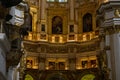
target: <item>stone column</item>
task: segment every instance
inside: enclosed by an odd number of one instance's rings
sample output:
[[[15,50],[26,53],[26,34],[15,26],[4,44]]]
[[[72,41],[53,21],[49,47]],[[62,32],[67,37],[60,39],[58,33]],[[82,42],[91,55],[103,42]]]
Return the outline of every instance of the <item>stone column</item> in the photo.
[[[110,35],[108,31],[106,30],[105,43],[105,48],[104,48],[106,52],[107,60],[107,65],[109,70],[112,69],[111,64],[111,59],[112,55],[111,57],[110,46]],[[110,71],[109,74],[109,79],[112,79],[112,75]]]
[[[109,36],[107,33],[105,36],[105,43],[104,50],[106,53],[107,57],[107,61],[108,65],[106,69],[104,71],[108,74],[112,76],[108,77],[112,80],[120,80],[120,12],[119,8],[120,8],[119,6],[120,2],[119,0],[108,0],[108,3],[104,4],[103,4],[99,7],[98,14],[99,17],[97,18],[103,22],[101,23],[100,23],[102,28],[103,28],[109,31]],[[109,72],[111,69],[111,74],[109,74]],[[111,68],[110,70],[108,69]]]
[[[69,58],[69,70],[75,70],[76,68],[76,58]]]
[[[111,69],[110,65],[109,66],[108,68],[108,64],[110,64],[111,64],[110,61],[111,63],[110,56],[108,49],[109,50],[108,46],[110,45],[108,44],[109,42],[108,38],[109,39],[108,33],[106,37],[105,28],[104,27],[100,27],[99,30],[100,46],[100,50],[97,57],[98,57],[98,61],[100,73],[101,73],[100,76],[101,79],[99,80],[104,80],[102,79],[107,80],[108,80],[110,75],[110,67]],[[107,39],[108,41],[106,44]]]
[[[39,2],[38,5],[38,20],[41,19],[41,0],[37,1]]]
[[[69,70],[75,70],[76,68],[76,56],[74,52],[75,51],[73,51],[69,49]]]
[[[74,21],[74,0],[70,0],[70,5],[69,3],[70,7],[69,5],[70,9],[70,21]]]
[[[45,63],[46,59],[45,54],[40,54],[39,59],[39,70],[45,70]]]
[[[37,33],[39,34],[37,34],[39,38],[40,34],[39,35],[40,31],[40,26],[41,14],[41,0],[37,1],[39,2],[38,7],[37,20],[37,25],[36,23],[37,27]]]
[[[114,80],[120,80],[120,32],[116,32],[115,30],[115,33],[111,34],[110,37],[110,41],[111,45],[110,43],[111,55],[111,59],[112,71],[112,75]],[[119,27],[120,27],[120,26],[119,25]]]
[[[45,18],[45,10],[46,4],[46,0],[42,0],[41,3],[42,3],[41,6],[41,20],[44,20]]]

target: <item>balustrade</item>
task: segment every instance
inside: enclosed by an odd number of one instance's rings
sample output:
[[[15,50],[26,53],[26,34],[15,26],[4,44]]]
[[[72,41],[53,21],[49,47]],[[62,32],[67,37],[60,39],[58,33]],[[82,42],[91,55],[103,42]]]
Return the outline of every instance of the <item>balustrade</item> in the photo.
[[[96,31],[92,31],[94,32],[88,32],[80,34],[74,34],[70,35],[72,34],[62,35],[64,34],[60,35],[50,34],[40,33],[34,32],[30,32],[28,36],[25,37],[25,40],[38,41],[44,41],[52,43],[59,43],[74,42],[83,42],[92,40],[98,38],[98,33],[96,36]]]

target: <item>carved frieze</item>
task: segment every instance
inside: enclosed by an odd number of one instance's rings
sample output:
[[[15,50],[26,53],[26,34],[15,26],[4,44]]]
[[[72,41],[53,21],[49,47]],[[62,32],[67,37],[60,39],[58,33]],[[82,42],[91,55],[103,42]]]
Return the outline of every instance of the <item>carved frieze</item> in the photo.
[[[110,26],[105,28],[105,32],[108,34],[112,34],[120,32],[120,25],[113,25],[115,26]]]
[[[67,53],[68,51],[67,47],[65,46],[49,46],[47,49],[47,53]]]
[[[43,64],[46,60],[46,58],[40,57],[39,58],[39,62],[43,62]]]
[[[58,54],[65,53],[80,53],[89,51],[93,51],[99,48],[99,42],[98,41],[94,41],[94,42],[88,44],[80,43],[74,43],[70,44],[72,43],[60,44],[55,44],[47,43],[41,44],[41,43],[27,44],[24,45],[26,50],[26,51],[30,52],[45,53],[51,53],[49,54],[58,53]]]
[[[55,3],[48,3],[48,7],[51,8],[67,8],[67,4],[65,3],[53,2]]]
[[[69,61],[69,63],[75,63],[76,62],[76,58],[70,58]]]

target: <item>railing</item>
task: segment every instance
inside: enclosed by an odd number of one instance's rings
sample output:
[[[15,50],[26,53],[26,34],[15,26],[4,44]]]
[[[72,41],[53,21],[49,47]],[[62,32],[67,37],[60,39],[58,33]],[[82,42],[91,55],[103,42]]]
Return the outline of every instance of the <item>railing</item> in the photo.
[[[70,34],[62,35],[64,34],[59,35],[51,34],[50,35],[48,34],[43,33],[45,34],[42,33],[32,32],[30,32],[28,36],[25,37],[25,40],[38,41],[44,41],[52,43],[59,43],[74,42],[82,42],[89,41],[93,39],[98,38],[98,32],[96,31],[91,31],[93,32],[88,32],[80,34]]]

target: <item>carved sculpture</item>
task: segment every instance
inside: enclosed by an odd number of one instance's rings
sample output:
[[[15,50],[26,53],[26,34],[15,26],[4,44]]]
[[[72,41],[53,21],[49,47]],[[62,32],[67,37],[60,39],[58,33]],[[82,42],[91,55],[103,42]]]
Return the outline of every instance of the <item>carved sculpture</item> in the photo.
[[[114,14],[115,16],[116,17],[120,17],[120,11],[117,9],[116,9]]]

